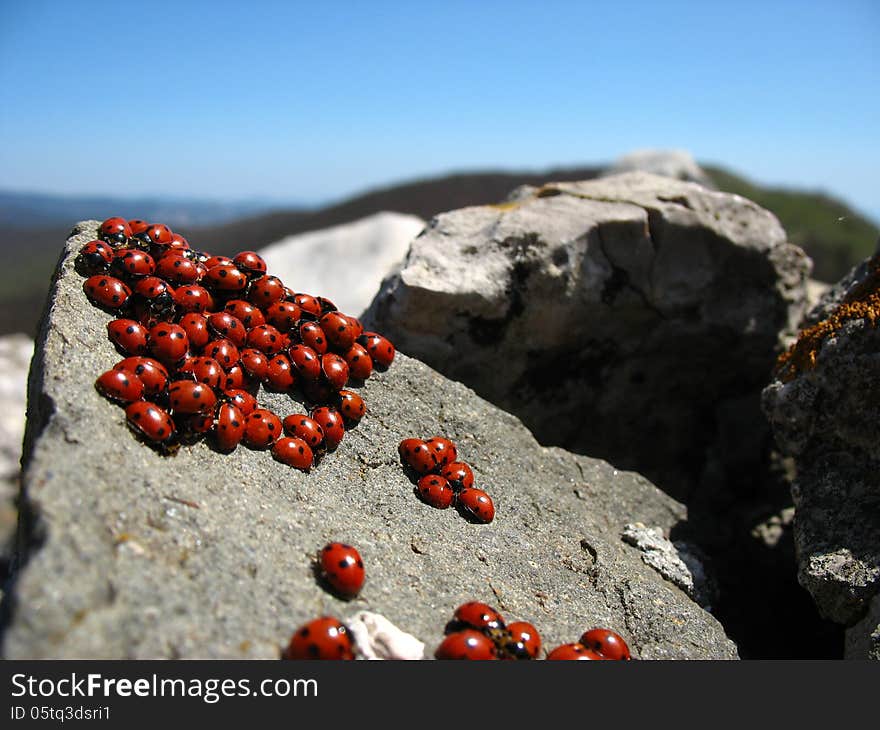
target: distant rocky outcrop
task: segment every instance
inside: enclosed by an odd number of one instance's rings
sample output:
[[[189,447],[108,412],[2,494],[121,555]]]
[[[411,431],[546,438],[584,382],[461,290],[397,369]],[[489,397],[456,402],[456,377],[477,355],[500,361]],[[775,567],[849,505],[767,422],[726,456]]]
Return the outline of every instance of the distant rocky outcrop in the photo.
[[[713,181],[707,173],[699,166],[690,153],[684,150],[641,149],[633,151],[622,156],[600,173],[604,177],[630,172],[643,172],[684,181],[695,182],[711,189],[715,188]]]
[[[877,383],[880,378],[880,328],[880,257],[876,256],[856,268],[828,292],[810,314],[798,340],[780,361],[773,381],[763,392],[763,406],[780,447],[795,459],[798,474],[791,490],[797,507],[794,528],[800,583],[811,593],[821,613],[835,622],[852,626],[846,638],[849,656],[880,658],[880,624],[877,605],[880,592],[880,421],[877,416],[880,399]]]
[[[309,475],[283,466],[264,453],[240,448],[222,456],[201,443],[165,458],[132,438],[120,410],[96,394],[92,379],[120,358],[106,338],[107,315],[88,305],[72,257],[96,232],[97,221],[77,225],[57,272],[31,370],[22,493],[22,563],[4,599],[3,655],[8,658],[277,657],[296,625],[326,612],[349,618],[366,607],[425,644],[430,657],[455,606],[466,600],[484,600],[512,617],[533,621],[548,646],[573,641],[589,626],[602,625],[619,630],[639,658],[736,658],[736,650],[717,621],[642,559],[641,551],[620,539],[626,524],[641,522],[667,534],[687,516],[683,507],[638,475],[615,469],[603,461],[540,446],[516,418],[495,408],[463,386],[400,353],[389,370],[370,379],[362,391],[369,413]],[[491,525],[472,525],[452,510],[440,511],[420,503],[400,465],[396,445],[405,436],[436,434],[451,436],[495,500],[497,515]],[[315,582],[311,564],[318,548],[332,538],[355,543],[367,564],[367,580],[360,598],[347,604],[327,594]],[[285,395],[260,393],[261,401],[282,413],[302,409]]]
[[[259,251],[274,274],[297,291],[309,293],[316,292],[331,299],[343,312],[357,316],[370,304],[384,277],[401,262],[412,240],[424,228],[425,222],[415,216],[389,212],[381,212],[356,221],[320,230],[289,236]]]

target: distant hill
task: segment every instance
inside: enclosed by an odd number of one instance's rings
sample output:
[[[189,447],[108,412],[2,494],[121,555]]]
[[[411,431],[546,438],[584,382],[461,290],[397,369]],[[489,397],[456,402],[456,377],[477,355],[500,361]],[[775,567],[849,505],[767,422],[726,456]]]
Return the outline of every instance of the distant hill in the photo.
[[[191,222],[178,221],[141,210],[130,210],[131,201],[108,201],[105,207],[72,209],[69,217],[57,224],[50,222],[26,230],[0,224],[0,334],[18,331],[33,334],[40,316],[50,278],[64,239],[77,220],[122,215],[166,222],[188,238],[193,245],[222,255],[265,246],[290,235],[347,223],[383,210],[415,215],[426,220],[439,213],[465,206],[499,202],[517,185],[595,178],[604,167],[594,166],[541,171],[461,173],[403,183],[371,191],[321,208],[284,210],[247,214],[237,219],[215,218],[213,225],[196,224],[203,219],[192,214]],[[777,214],[792,241],[802,246],[816,263],[815,277],[832,283],[842,277],[853,264],[872,253],[877,243],[878,228],[837,199],[818,193],[760,187],[718,166],[703,167],[719,189],[741,194]]]

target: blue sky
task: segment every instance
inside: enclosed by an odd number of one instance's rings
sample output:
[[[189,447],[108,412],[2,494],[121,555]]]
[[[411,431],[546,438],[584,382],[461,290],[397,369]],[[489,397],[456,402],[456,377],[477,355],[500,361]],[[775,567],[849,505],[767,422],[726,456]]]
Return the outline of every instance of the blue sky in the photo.
[[[0,188],[66,193],[161,194],[215,198],[318,202],[391,182],[456,170],[566,166],[608,161],[637,147],[686,148],[699,160],[721,163],[757,181],[830,191],[880,220],[880,1],[712,2],[457,2],[117,2],[0,0]]]

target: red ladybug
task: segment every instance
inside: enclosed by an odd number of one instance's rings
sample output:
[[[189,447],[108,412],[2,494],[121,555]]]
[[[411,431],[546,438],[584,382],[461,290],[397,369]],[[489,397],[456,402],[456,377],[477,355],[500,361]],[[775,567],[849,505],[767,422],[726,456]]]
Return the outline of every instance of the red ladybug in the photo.
[[[83,285],[84,291],[91,302],[96,305],[112,311],[116,311],[123,306],[131,294],[129,287],[118,279],[107,275],[100,274],[87,278]]]
[[[138,401],[130,404],[126,409],[126,418],[129,426],[146,440],[153,443],[160,444],[167,443],[175,436],[175,427],[170,415],[154,403],[147,401]]]
[[[548,660],[601,660],[605,658],[591,649],[589,649],[578,643],[562,644],[550,651],[546,658]]]
[[[597,653],[606,659],[613,660],[631,660],[631,655],[628,646],[622,637],[610,629],[602,628],[593,628],[584,633],[580,638],[579,643]]]
[[[191,313],[201,313],[210,311],[215,307],[214,299],[210,292],[203,287],[196,284],[187,284],[178,287],[174,294],[173,298],[175,303],[182,312]]]
[[[492,660],[497,659],[494,642],[481,633],[472,629],[467,629],[447,635],[435,651],[435,658],[439,660]]]
[[[148,330],[135,320],[127,319],[117,319],[108,323],[107,328],[109,339],[123,352],[130,355],[142,355],[146,353],[148,346]]]
[[[320,377],[321,371],[321,361],[319,355],[311,348],[305,345],[297,344],[290,347],[288,351],[291,363],[294,367],[300,377],[304,380],[315,381]]]
[[[202,273],[198,265],[185,257],[179,251],[170,251],[156,260],[156,275],[170,282],[178,285],[189,284],[195,284],[202,278]]]
[[[310,348],[320,356],[327,352],[328,344],[323,331],[319,325],[315,322],[303,322],[299,328],[299,337],[302,344]]]
[[[323,431],[325,444],[328,451],[333,451],[341,442],[345,434],[344,423],[342,416],[337,410],[329,407],[319,407],[312,410],[310,415],[319,425]]]
[[[151,242],[165,246],[171,244],[173,240],[173,234],[170,228],[163,224],[151,224],[146,230],[145,232]]]
[[[309,471],[313,464],[313,452],[307,443],[302,438],[282,436],[275,441],[271,448],[272,454],[275,459],[285,464],[305,471]]]
[[[321,369],[327,383],[333,390],[338,391],[344,388],[348,381],[349,371],[347,363],[338,355],[334,353],[325,353],[321,358]]]
[[[340,597],[351,598],[359,593],[363,585],[365,576],[364,563],[358,551],[352,546],[339,542],[332,542],[323,547],[319,556],[319,564],[321,577]]]
[[[257,402],[256,398],[245,390],[237,389],[226,389],[224,392],[224,397],[226,401],[238,407],[244,417],[250,415],[257,406]]]
[[[216,404],[216,396],[212,389],[203,383],[186,380],[173,381],[169,386],[169,406],[176,413],[188,414],[207,413],[211,412]]]
[[[455,610],[453,620],[457,625],[464,626],[479,630],[505,628],[505,623],[503,618],[497,610],[485,603],[476,601],[471,601],[461,605]]]
[[[424,502],[433,507],[440,509],[446,509],[452,504],[454,496],[454,492],[447,482],[442,476],[428,474],[421,477],[418,483],[417,490],[419,495]]]
[[[256,391],[259,383],[250,378],[238,362],[225,370],[226,376],[221,386],[223,390],[238,389],[250,389]]]
[[[281,656],[285,659],[296,660],[353,660],[355,655],[352,640],[347,629],[338,619],[328,616],[324,616],[299,627],[292,636],[288,646]]]
[[[144,394],[144,386],[141,380],[130,370],[120,369],[113,369],[104,373],[96,380],[95,388],[103,395],[109,399],[122,403],[129,403],[140,400]]]
[[[518,658],[526,658],[537,659],[539,655],[541,647],[541,641],[539,633],[533,625],[524,621],[511,622],[507,627],[513,646],[506,646],[504,651]]]
[[[295,293],[292,301],[301,309],[304,314],[316,320],[322,316],[322,309],[318,299],[308,294],[300,293]]]
[[[250,302],[261,309],[265,310],[271,305],[282,300],[284,293],[284,285],[277,277],[271,276],[264,276],[252,282],[248,290],[247,297]]]
[[[269,447],[282,435],[282,424],[276,415],[267,409],[255,408],[245,419],[245,428],[244,441],[250,448],[261,449]]]
[[[113,366],[115,370],[123,370],[132,372],[140,379],[144,387],[144,396],[151,397],[165,393],[169,382],[168,372],[163,365],[154,359],[143,357],[128,357]]]
[[[103,221],[99,229],[99,237],[105,241],[117,245],[124,245],[132,235],[132,231],[128,221],[120,217],[112,217]]]
[[[232,263],[241,271],[253,278],[265,274],[267,270],[267,266],[264,260],[260,255],[253,251],[244,251],[239,253],[232,259]]]
[[[179,324],[185,331],[191,346],[197,350],[201,350],[211,339],[211,334],[207,325],[207,318],[201,314],[193,312],[185,314],[180,320]]]
[[[265,319],[262,311],[249,302],[238,299],[227,301],[225,311],[235,317],[242,323],[246,330],[265,324]]]
[[[228,372],[230,368],[239,362],[240,356],[239,352],[235,345],[227,339],[216,339],[206,344],[203,350],[205,355],[214,359]]]
[[[240,362],[246,373],[250,376],[261,381],[266,378],[269,363],[269,359],[266,354],[256,349],[251,348],[247,348],[240,351]]]
[[[168,248],[174,250],[178,250],[182,251],[189,250],[189,245],[187,240],[181,235],[176,233],[172,233],[172,240],[168,243]]]
[[[283,428],[286,434],[300,438],[304,441],[314,450],[323,442],[324,438],[323,430],[316,420],[310,417],[302,414],[292,414],[285,417],[282,422]]]
[[[423,440],[411,438],[402,440],[399,446],[399,452],[405,463],[409,465],[413,470],[420,474],[426,474],[434,471],[437,467],[436,457]]]
[[[93,240],[84,245],[77,256],[75,263],[78,267],[84,271],[93,272],[99,272],[106,271],[113,259],[113,250],[107,243],[97,240]]]
[[[204,413],[188,414],[178,413],[173,416],[176,426],[178,437],[183,441],[194,441],[213,430],[214,424],[214,412],[210,413]]]
[[[178,325],[166,323],[160,323],[149,329],[149,349],[153,356],[164,364],[175,365],[181,362],[187,354],[189,347],[189,341],[184,329]]]
[[[447,480],[454,490],[458,491],[464,488],[469,488],[473,486],[474,482],[474,476],[470,466],[463,462],[452,462],[441,468],[440,473]]]
[[[247,332],[244,326],[238,319],[228,312],[224,311],[208,315],[208,326],[216,337],[229,339],[239,348],[244,347],[247,335]]]
[[[277,391],[285,391],[293,387],[295,380],[294,373],[289,360],[285,355],[277,354],[268,362],[266,373],[266,384],[273,389]]]
[[[282,348],[283,344],[281,334],[276,328],[271,325],[262,324],[252,328],[248,331],[246,340],[248,347],[259,350],[269,355],[273,355],[279,352]]]
[[[494,504],[489,496],[485,491],[474,488],[464,488],[457,494],[457,504],[461,511],[467,516],[480,523],[489,523],[493,521],[495,514]]]
[[[457,455],[457,447],[452,441],[444,437],[437,436],[424,441],[428,447],[434,454],[441,468],[456,461]]]
[[[128,221],[128,225],[131,232],[132,236],[145,232],[149,228],[150,224],[148,222],[141,219],[133,219]]]
[[[151,311],[160,315],[170,312],[173,307],[175,290],[165,280],[155,276],[147,276],[136,281],[132,288],[133,293],[149,305]]]
[[[265,316],[267,322],[282,332],[287,332],[293,329],[297,324],[301,317],[301,311],[295,303],[284,301],[279,301],[272,304],[266,309]]]
[[[349,367],[350,376],[353,380],[360,381],[364,381],[368,379],[372,373],[373,369],[373,365],[372,360],[366,350],[359,343],[354,343],[344,354],[344,358]]]
[[[238,269],[233,265],[225,264],[221,264],[208,269],[205,278],[206,283],[217,291],[229,292],[240,291],[244,289],[247,285],[247,277]]]
[[[331,347],[341,352],[345,352],[349,350],[354,343],[355,337],[355,330],[348,318],[342,313],[335,311],[331,311],[321,317],[319,324],[325,335]]]
[[[339,390],[338,409],[345,418],[352,422],[358,422],[366,414],[366,406],[362,398],[356,393],[346,390]]]
[[[201,262],[209,269],[222,265],[225,266],[235,266],[234,260],[225,256],[209,256],[203,253],[200,257]]]
[[[374,332],[364,331],[357,341],[366,349],[372,360],[374,365],[383,368],[389,368],[395,356],[395,349],[391,342],[384,337]]]
[[[225,373],[217,361],[212,358],[206,357],[195,357],[187,359],[179,369],[181,373],[190,373],[196,381],[202,383],[215,390],[219,389],[225,378]]]
[[[354,331],[355,336],[355,340],[363,334],[364,330],[363,325],[360,320],[354,317],[346,315]]]
[[[156,265],[153,259],[148,253],[135,249],[117,250],[111,264],[111,268],[120,275],[135,278],[150,276],[155,272]]]
[[[220,405],[217,411],[214,434],[215,443],[220,451],[233,451],[241,441],[245,431],[244,416],[241,410],[232,402],[225,402]]]

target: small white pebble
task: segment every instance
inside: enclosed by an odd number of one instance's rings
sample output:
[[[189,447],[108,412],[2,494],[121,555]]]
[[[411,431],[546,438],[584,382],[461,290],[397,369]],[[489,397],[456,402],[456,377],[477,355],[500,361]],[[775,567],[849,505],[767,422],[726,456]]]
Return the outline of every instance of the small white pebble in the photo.
[[[357,652],[360,658],[375,659],[420,660],[424,658],[424,643],[398,628],[382,615],[366,611],[360,611],[345,622],[355,640]]]

